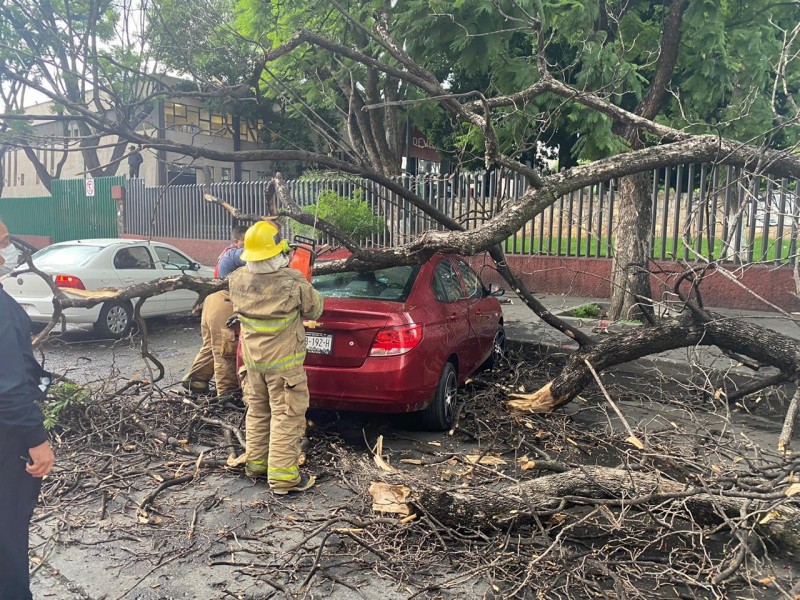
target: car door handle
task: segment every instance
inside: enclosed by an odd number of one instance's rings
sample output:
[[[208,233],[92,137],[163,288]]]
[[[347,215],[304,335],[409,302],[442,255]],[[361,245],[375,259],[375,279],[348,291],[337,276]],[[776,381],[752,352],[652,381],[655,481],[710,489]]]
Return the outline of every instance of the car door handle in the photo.
[[[127,285],[133,285],[135,284],[135,280],[132,278],[123,278],[123,282]]]

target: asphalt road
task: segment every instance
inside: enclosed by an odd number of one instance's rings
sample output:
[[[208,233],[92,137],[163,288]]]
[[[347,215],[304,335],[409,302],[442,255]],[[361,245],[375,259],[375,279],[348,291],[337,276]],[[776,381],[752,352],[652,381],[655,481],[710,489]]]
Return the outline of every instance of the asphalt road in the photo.
[[[54,373],[61,374],[80,384],[98,384],[105,380],[114,379],[144,378],[149,380],[152,376],[141,354],[142,334],[137,332],[122,340],[98,339],[91,328],[68,326],[66,332],[56,332],[40,347],[44,354],[45,368]],[[177,317],[151,319],[147,321],[148,334],[147,338],[149,351],[163,363],[165,371],[164,379],[158,383],[162,387],[168,387],[178,382],[189,367],[201,343],[199,317],[183,316]]]

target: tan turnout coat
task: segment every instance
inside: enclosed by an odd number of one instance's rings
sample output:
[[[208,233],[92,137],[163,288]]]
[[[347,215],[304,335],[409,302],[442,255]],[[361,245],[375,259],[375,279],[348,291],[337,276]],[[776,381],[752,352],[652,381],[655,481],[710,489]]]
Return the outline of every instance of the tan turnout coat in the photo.
[[[305,331],[302,319],[316,319],[321,315],[323,308],[323,299],[300,272],[291,268],[285,267],[271,273],[252,273],[246,268],[240,268],[229,276],[230,295],[234,310],[239,315],[243,345],[243,362],[248,370],[266,373],[282,371],[302,365],[306,354]]]

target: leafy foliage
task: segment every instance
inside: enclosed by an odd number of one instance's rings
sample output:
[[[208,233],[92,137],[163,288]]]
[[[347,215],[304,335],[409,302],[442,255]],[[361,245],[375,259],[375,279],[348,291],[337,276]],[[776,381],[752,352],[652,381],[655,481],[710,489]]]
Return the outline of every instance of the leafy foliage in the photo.
[[[304,207],[304,211],[330,223],[349,235],[361,244],[371,236],[381,234],[387,225],[384,219],[375,215],[370,205],[363,198],[363,194],[357,190],[352,198],[342,196],[331,190],[326,190],[319,195],[317,203]],[[310,226],[302,225],[293,221],[292,225],[295,234],[320,238],[322,233]]]
[[[600,318],[604,312],[602,308],[596,304],[587,304],[574,309],[570,312],[570,316],[578,318],[593,319]]]
[[[74,383],[64,382],[50,388],[47,401],[43,403],[42,409],[44,416],[44,427],[49,430],[57,426],[61,416],[67,414],[71,411],[86,404],[92,395],[90,390]]]
[[[447,81],[456,93],[475,91],[489,97],[516,92],[538,79],[535,51],[537,47],[536,28],[541,27],[549,73],[567,83],[597,94],[630,111],[635,108],[652,81],[659,56],[663,22],[671,3],[585,0],[462,0],[458,2],[411,0],[397,5],[395,12],[404,39],[413,57]],[[792,123],[793,109],[790,97],[800,93],[800,66],[796,60],[786,68],[785,81],[788,95],[777,91],[775,67],[783,49],[784,36],[800,19],[800,6],[796,3],[774,3],[767,0],[747,0],[735,3],[710,0],[694,0],[687,3],[678,58],[658,120],[697,133],[713,132],[753,143],[765,141],[774,147],[789,147],[800,138],[800,129]],[[506,152],[510,149],[525,161],[536,142],[567,144],[574,160],[592,160],[621,153],[627,149],[607,117],[544,95],[529,106],[508,108],[498,122],[497,131]],[[424,123],[424,132],[457,161],[482,156],[482,139],[476,135],[452,130],[435,117]]]

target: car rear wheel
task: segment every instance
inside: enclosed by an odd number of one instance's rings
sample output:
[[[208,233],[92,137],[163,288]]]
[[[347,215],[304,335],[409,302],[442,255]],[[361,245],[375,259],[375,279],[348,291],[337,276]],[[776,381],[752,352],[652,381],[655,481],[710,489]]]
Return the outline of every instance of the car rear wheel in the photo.
[[[490,355],[485,362],[483,366],[488,369],[500,366],[506,358],[507,350],[507,338],[503,326],[500,325],[496,333],[492,343],[492,350]]]
[[[420,413],[420,422],[425,429],[436,431],[446,431],[453,426],[456,412],[458,383],[456,370],[452,362],[447,362],[440,378],[434,398],[430,405]]]
[[[116,339],[120,339],[127,333],[131,326],[132,322],[132,309],[130,305],[121,302],[113,301],[106,303],[102,306],[98,320],[94,325],[95,332],[102,337],[108,337]]]

